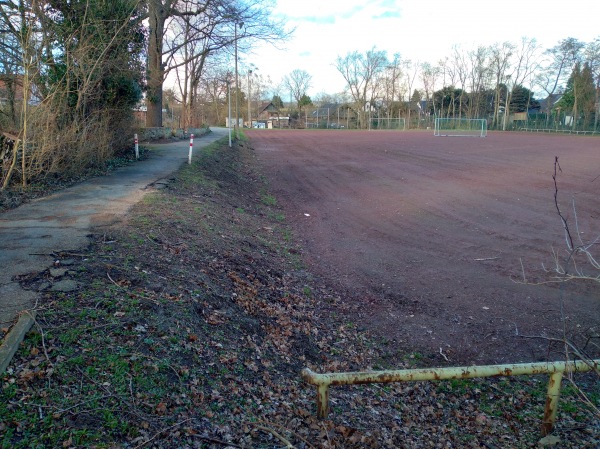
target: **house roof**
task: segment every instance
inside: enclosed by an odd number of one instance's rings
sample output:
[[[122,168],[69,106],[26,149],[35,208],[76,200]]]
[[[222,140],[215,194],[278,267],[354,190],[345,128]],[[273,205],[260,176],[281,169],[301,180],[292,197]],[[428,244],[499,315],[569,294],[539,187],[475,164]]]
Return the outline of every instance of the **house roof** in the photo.
[[[562,98],[563,94],[561,93],[559,94],[552,94],[545,98],[546,99],[539,100],[540,110],[542,111],[546,111],[553,108],[556,104]]]
[[[333,112],[338,110],[342,105],[338,103],[326,103],[312,110],[311,115],[314,116],[319,116],[323,115],[323,111],[329,111],[329,113]]]
[[[275,112],[278,110],[272,102],[263,102],[260,106],[259,113],[265,112]]]

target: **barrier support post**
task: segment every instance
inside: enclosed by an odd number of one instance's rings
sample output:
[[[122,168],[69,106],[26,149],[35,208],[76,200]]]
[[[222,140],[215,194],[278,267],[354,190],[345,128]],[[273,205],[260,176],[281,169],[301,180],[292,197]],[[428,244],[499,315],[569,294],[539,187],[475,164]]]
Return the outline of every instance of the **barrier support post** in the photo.
[[[317,386],[317,417],[320,419],[325,419],[329,412],[329,384],[325,383]]]
[[[190,137],[190,141],[188,159],[188,164],[190,164],[191,166],[192,158],[193,148],[193,144],[194,134],[191,134]]]
[[[542,422],[541,432],[542,436],[546,436],[552,432],[553,430],[556,419],[557,412],[560,393],[561,383],[563,376],[563,372],[561,371],[551,373],[548,385],[544,414]]]

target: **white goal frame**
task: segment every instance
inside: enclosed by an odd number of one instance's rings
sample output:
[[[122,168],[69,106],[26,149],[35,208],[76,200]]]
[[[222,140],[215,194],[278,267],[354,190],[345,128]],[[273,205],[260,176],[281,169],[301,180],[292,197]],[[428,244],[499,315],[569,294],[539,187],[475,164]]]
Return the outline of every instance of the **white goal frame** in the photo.
[[[485,119],[448,118],[435,118],[434,136],[451,136],[474,137],[487,137],[487,120]]]
[[[399,117],[394,118],[382,117],[378,118],[373,116],[370,120],[370,130],[406,130],[406,122],[405,118]]]

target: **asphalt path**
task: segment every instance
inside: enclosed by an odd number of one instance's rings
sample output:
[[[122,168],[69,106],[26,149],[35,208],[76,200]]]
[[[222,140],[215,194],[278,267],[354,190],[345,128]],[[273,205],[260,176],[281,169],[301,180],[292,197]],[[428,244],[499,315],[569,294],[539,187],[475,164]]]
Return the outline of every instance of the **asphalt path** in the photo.
[[[16,279],[22,275],[41,272],[54,264],[53,253],[75,251],[88,245],[88,237],[92,230],[113,224],[121,219],[129,209],[146,194],[153,191],[168,182],[168,177],[188,160],[189,141],[180,141],[175,143],[146,145],[150,150],[150,158],[113,171],[110,175],[91,179],[43,198],[37,199],[12,210],[0,213],[0,325],[4,326],[13,321],[18,314],[35,306],[39,293],[22,289]],[[194,140],[194,152],[227,135],[227,128],[212,128],[210,133]]]

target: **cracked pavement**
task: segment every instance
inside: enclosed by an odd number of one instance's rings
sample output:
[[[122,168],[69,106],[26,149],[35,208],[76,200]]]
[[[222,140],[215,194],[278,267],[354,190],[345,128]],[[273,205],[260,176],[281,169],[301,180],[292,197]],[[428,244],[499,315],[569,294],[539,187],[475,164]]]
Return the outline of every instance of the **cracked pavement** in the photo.
[[[0,213],[0,301],[0,325],[7,325],[22,311],[35,307],[39,292],[21,289],[16,277],[21,275],[40,272],[52,266],[54,259],[51,253],[75,251],[88,245],[88,236],[92,230],[116,223],[136,203],[146,194],[159,188],[167,182],[170,175],[187,161],[189,144],[188,140],[165,144],[147,144],[151,154],[148,159],[118,169],[107,176],[93,178],[45,197],[34,200],[15,209]],[[211,132],[194,140],[194,152],[227,135],[227,128],[211,128]]]

